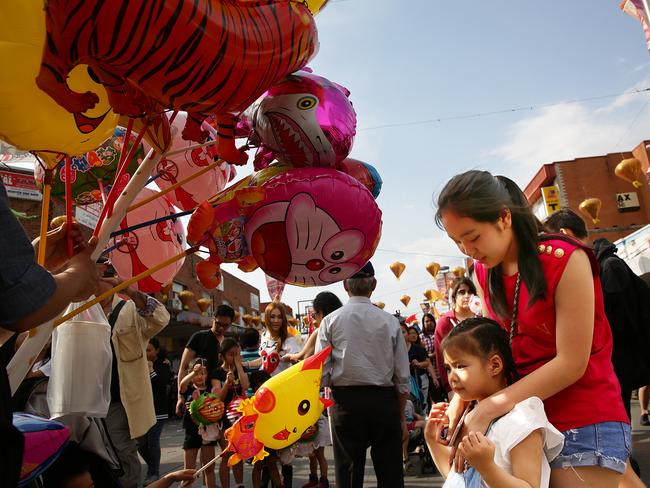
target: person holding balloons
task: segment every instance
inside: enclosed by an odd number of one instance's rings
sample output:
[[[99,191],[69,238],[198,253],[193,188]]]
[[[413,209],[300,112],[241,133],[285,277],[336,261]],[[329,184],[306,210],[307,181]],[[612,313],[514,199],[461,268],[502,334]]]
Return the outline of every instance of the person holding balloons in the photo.
[[[436,220],[463,253],[474,259],[477,290],[483,301],[483,315],[494,319],[508,332],[516,367],[522,379],[483,400],[463,418],[468,432],[485,432],[493,420],[509,412],[518,403],[534,396],[542,398],[549,421],[566,437],[563,451],[551,463],[551,487],[556,488],[583,486],[615,488],[619,482],[628,462],[631,440],[630,424],[620,397],[620,388],[611,363],[612,337],[605,315],[597,263],[591,249],[577,242],[539,233],[542,228],[529,206],[526,197],[513,181],[503,176],[494,177],[490,172],[473,170],[453,177],[438,196]],[[455,395],[447,409],[450,431],[454,431],[464,406],[460,395]],[[461,471],[466,461],[456,452],[456,470]],[[448,440],[439,438],[439,442],[446,444]]]

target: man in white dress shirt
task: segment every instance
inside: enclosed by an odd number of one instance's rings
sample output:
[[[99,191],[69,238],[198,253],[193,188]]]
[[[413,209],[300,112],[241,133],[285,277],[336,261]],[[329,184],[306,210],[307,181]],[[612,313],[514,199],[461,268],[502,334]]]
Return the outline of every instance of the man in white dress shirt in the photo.
[[[350,298],[347,304],[324,318],[319,329],[317,351],[332,344],[332,351],[323,368],[323,384],[332,386],[334,405],[330,410],[332,435],[335,463],[336,486],[340,488],[362,488],[365,468],[366,451],[369,445],[379,488],[399,488],[404,487],[401,450],[402,430],[405,426],[404,407],[409,393],[410,383],[408,356],[398,321],[394,316],[371,304],[370,297],[376,286],[372,264],[368,263],[358,272],[343,283]]]

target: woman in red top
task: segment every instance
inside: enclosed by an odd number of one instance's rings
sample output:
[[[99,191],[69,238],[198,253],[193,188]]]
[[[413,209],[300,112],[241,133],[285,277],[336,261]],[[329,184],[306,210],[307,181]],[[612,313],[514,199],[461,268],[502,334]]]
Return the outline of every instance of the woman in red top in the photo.
[[[454,177],[446,184],[438,199],[437,222],[457,244],[461,251],[475,260],[477,290],[484,302],[484,315],[494,318],[510,333],[514,360],[522,379],[480,403],[464,420],[469,432],[485,432],[492,420],[509,412],[515,404],[533,396],[543,398],[548,418],[565,436],[564,450],[552,463],[551,487],[617,487],[626,466],[630,447],[630,426],[620,396],[620,389],[611,364],[611,332],[604,313],[602,295],[595,258],[590,250],[579,243],[554,236],[539,236],[540,224],[533,214],[523,193],[511,180],[482,171],[470,171]],[[457,394],[448,411],[453,423],[462,407]]]
[[[436,366],[441,378],[443,389],[448,394],[451,390],[448,380],[440,345],[442,341],[451,330],[462,321],[466,319],[475,317],[476,315],[470,308],[470,301],[472,296],[477,294],[476,288],[473,282],[467,277],[461,277],[454,280],[451,290],[451,303],[453,308],[441,316],[437,321],[434,338]]]

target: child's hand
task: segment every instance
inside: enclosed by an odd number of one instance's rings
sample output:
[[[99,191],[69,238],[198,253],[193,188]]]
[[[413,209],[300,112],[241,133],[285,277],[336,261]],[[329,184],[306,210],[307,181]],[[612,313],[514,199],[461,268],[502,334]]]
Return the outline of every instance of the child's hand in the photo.
[[[164,476],[164,478],[175,482],[182,481],[186,481],[186,480],[190,481],[195,479],[196,469],[185,469],[180,471],[171,472]]]
[[[445,442],[440,442],[442,430],[449,427],[449,419],[446,413],[449,403],[441,402],[433,405],[429,414],[428,421],[425,430],[425,438],[431,441],[435,441],[445,445]]]
[[[228,372],[226,376],[226,383],[230,385],[231,384],[232,384],[234,380],[234,376],[232,372],[233,371],[228,371]]]
[[[480,472],[494,464],[495,444],[491,441],[480,432],[471,432],[459,442],[458,450],[462,456],[466,459],[468,463]]]
[[[192,372],[194,375],[199,374],[204,366],[202,366],[202,365],[198,363],[194,365]]]

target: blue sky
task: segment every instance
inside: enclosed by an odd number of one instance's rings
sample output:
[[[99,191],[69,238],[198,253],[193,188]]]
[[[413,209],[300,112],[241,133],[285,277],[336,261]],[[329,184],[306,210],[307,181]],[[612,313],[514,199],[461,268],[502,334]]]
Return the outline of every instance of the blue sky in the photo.
[[[385,302],[387,311],[416,312],[424,290],[434,285],[424,266],[432,260],[452,267],[462,264],[462,256],[444,233],[435,227],[433,199],[450,176],[475,167],[510,176],[524,186],[542,163],[630,149],[650,135],[650,94],[623,95],[565,104],[560,102],[620,94],[650,86],[650,59],[639,23],[618,9],[619,0],[580,0],[444,2],[437,0],[332,0],[316,18],[321,48],[310,64],[314,72],[349,88],[358,118],[358,133],[350,156],[374,164],[385,182],[378,202],[383,212],[383,236],[373,260],[379,285],[372,300]],[[311,299],[324,288],[302,288],[287,286],[282,299],[295,309],[298,301]],[[244,274],[228,263],[224,269],[260,288],[263,301],[269,300],[262,271]],[[398,282],[387,266],[397,259],[408,266]],[[458,116],[506,110],[520,107],[536,108],[466,119]],[[413,297],[408,311],[398,300],[403,293]],[[346,295],[340,283],[327,287],[344,299]],[[237,172],[242,177],[251,172],[251,164]],[[439,118],[448,119],[439,122],[416,123]]]
[[[372,299],[386,302],[386,310],[407,312],[399,300],[402,293],[412,296],[409,312],[417,311],[422,292],[434,284],[423,266],[433,260],[453,267],[462,263],[459,252],[433,222],[434,207],[431,201],[451,175],[475,167],[511,176],[524,185],[542,163],[633,148],[641,139],[650,138],[650,95],[638,94],[475,118],[378,129],[372,127],[531,106],[543,106],[564,101],[616,94],[650,86],[650,55],[646,49],[640,24],[618,9],[618,0],[589,0],[529,2],[502,1],[446,2],[431,0],[332,0],[316,18],[321,48],[310,65],[316,73],[348,87],[358,116],[358,132],[351,156],[375,165],[385,182],[378,202],[383,212],[383,236],[373,260],[379,285]],[[297,301],[310,299],[323,288],[300,288],[287,286],[282,299],[295,308]],[[243,275],[226,264],[225,268],[259,287],[264,300],[266,294],[262,272]],[[398,282],[388,269],[388,265],[398,259],[408,266]],[[328,287],[342,299],[346,296],[341,283]]]

